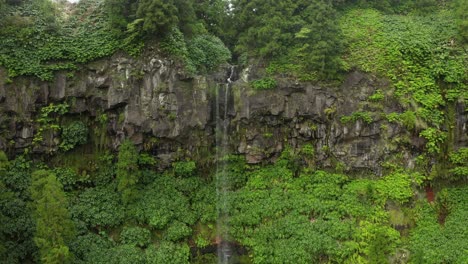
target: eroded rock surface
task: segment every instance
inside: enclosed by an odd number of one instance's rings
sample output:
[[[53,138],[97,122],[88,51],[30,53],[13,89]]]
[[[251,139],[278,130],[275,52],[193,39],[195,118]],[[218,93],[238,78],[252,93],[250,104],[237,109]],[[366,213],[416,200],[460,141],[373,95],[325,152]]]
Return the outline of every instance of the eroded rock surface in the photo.
[[[394,155],[399,155],[411,165],[411,161],[422,149],[425,143],[418,136],[397,124],[389,123],[382,113],[401,112],[397,102],[388,97],[383,102],[369,103],[367,98],[378,89],[388,90],[389,83],[359,72],[351,72],[340,86],[324,87],[287,79],[279,80],[277,89],[256,92],[248,84],[249,74],[255,74],[255,69],[237,70],[231,84],[227,88],[228,69],[210,75],[188,78],[177,64],[166,58],[151,55],[137,61],[119,53],[112,57],[87,64],[74,73],[58,73],[52,82],[43,82],[31,77],[20,77],[8,82],[4,69],[0,71],[0,148],[10,153],[19,153],[28,148],[37,153],[55,152],[60,141],[60,133],[48,133],[42,142],[32,142],[39,129],[38,119],[41,107],[65,102],[70,106],[66,118],[84,120],[94,134],[106,134],[106,147],[115,149],[123,138],[129,138],[140,147],[158,156],[163,165],[183,156],[199,160],[210,159],[215,147],[217,134],[216,121],[229,118],[229,145],[232,152],[245,155],[247,162],[258,163],[267,160],[274,160],[289,145],[298,151],[307,143],[313,146],[318,165],[324,167],[343,165],[348,169],[369,169],[378,172],[382,162]],[[457,146],[466,146],[468,141],[467,134],[468,113],[463,104],[457,104],[456,109],[455,142]],[[372,121],[368,122],[360,119],[345,123],[340,118],[358,111],[372,112]],[[89,137],[95,141],[98,137]]]

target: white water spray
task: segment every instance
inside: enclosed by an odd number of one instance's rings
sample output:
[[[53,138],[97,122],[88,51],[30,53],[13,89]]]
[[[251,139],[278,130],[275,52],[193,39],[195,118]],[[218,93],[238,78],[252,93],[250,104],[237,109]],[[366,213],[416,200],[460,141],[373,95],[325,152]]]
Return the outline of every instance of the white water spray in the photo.
[[[229,229],[228,222],[229,218],[228,207],[228,202],[229,180],[226,174],[226,163],[225,158],[228,153],[228,138],[229,118],[228,116],[229,92],[234,72],[234,67],[231,65],[230,74],[224,88],[224,94],[221,88],[217,91],[216,102],[216,119],[217,117],[216,127],[219,134],[216,138],[217,154],[216,191],[217,189],[217,207],[218,211],[217,230],[217,244],[218,264],[228,264],[233,254],[233,250],[229,242]],[[221,114],[220,103],[223,102],[224,109]]]

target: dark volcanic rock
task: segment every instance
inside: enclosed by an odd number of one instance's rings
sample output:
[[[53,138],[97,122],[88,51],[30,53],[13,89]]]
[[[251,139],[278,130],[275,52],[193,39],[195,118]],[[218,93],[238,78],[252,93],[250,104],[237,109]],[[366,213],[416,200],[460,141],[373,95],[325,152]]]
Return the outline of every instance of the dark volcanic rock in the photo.
[[[258,75],[254,69],[239,69],[227,67],[222,71],[206,76],[188,77],[174,61],[156,55],[137,60],[118,53],[112,57],[94,62],[84,66],[73,74],[57,73],[53,81],[47,83],[31,77],[19,77],[8,83],[5,71],[0,69],[0,149],[18,153],[31,146],[35,134],[39,128],[37,120],[40,108],[49,104],[67,102],[70,107],[66,117],[72,119],[78,117],[86,121],[96,135],[104,133],[109,140],[105,141],[108,148],[116,148],[124,138],[129,138],[140,147],[159,157],[161,166],[169,166],[172,161],[184,156],[207,162],[211,159],[220,135],[218,122],[229,119],[228,144],[231,152],[245,155],[247,163],[258,163],[268,160],[275,160],[287,144],[298,149],[307,144],[314,146],[317,163],[322,166],[333,166],[339,161],[351,169],[371,169],[377,171],[381,161],[391,154],[403,153],[405,157],[413,157],[411,148],[421,149],[423,145],[401,126],[388,122],[376,114],[370,124],[360,120],[343,124],[340,117],[364,110],[378,113],[401,112],[397,103],[388,99],[379,106],[372,106],[365,100],[378,89],[386,90],[388,82],[360,72],[351,72],[340,87],[322,87],[308,83],[299,83],[294,80],[280,80],[277,88],[264,91],[254,91],[246,81]],[[455,140],[458,146],[466,146],[468,114],[464,104],[459,103],[456,108]],[[49,132],[42,143],[32,148],[35,153],[55,152],[60,142],[60,133]],[[404,145],[405,136],[412,144]],[[229,76],[234,83],[227,86]]]

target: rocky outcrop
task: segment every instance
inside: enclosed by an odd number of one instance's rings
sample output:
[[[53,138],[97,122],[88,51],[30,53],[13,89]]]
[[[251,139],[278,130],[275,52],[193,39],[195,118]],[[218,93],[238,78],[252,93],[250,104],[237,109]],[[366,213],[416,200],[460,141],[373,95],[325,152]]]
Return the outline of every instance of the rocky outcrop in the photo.
[[[147,55],[140,59],[134,59],[122,54],[117,54],[112,57],[91,63],[72,73],[58,72],[52,82],[43,82],[31,77],[19,77],[8,83],[5,71],[0,69],[0,148],[12,153],[19,153],[28,148],[37,153],[57,151],[60,133],[52,133],[46,141],[33,143],[33,139],[39,128],[37,121],[41,107],[66,102],[70,108],[63,118],[84,120],[95,134],[105,134],[107,148],[116,148],[124,138],[130,138],[135,144],[159,157],[162,166],[184,155],[199,160],[210,160],[217,141],[216,121],[229,119],[228,143],[232,152],[245,155],[248,163],[257,163],[267,160],[274,160],[287,145],[299,150],[308,143],[315,149],[315,157],[319,166],[343,166],[348,169],[369,169],[379,172],[380,163],[395,154],[410,162],[425,143],[413,133],[407,131],[398,124],[389,123],[382,113],[401,112],[397,103],[388,95],[384,101],[377,103],[368,102],[368,97],[378,89],[388,90],[389,84],[381,79],[359,72],[351,72],[340,86],[330,87],[298,82],[289,79],[279,80],[277,88],[271,90],[255,91],[247,83],[249,76],[255,75],[255,69],[239,70],[233,76],[228,69],[207,76],[187,77],[176,62],[156,55]],[[456,140],[458,145],[467,145],[467,112],[462,103],[456,107]],[[365,111],[373,114],[371,122],[359,119],[346,123],[340,119],[357,111]],[[91,136],[92,141],[97,141],[97,137]],[[234,82],[228,83],[228,77]]]

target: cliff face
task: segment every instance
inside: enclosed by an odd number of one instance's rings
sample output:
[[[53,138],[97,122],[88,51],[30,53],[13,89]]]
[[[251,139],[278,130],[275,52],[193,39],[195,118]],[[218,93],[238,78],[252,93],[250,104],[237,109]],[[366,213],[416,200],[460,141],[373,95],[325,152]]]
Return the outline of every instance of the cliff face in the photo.
[[[36,153],[53,153],[57,151],[60,140],[60,129],[42,132],[47,134],[41,142],[32,142],[40,127],[38,121],[41,107],[66,102],[69,106],[68,112],[60,117],[60,123],[77,119],[84,121],[90,128],[90,146],[116,148],[123,138],[130,138],[135,144],[157,156],[164,167],[177,158],[185,157],[208,161],[216,146],[216,123],[225,120],[229,123],[229,145],[233,153],[244,154],[249,163],[256,163],[269,159],[275,159],[287,145],[299,150],[307,144],[313,147],[317,164],[324,167],[341,166],[345,169],[369,169],[379,173],[382,161],[403,162],[403,166],[413,166],[414,158],[424,150],[425,141],[419,137],[417,131],[408,131],[401,124],[388,122],[384,113],[403,112],[397,102],[387,93],[382,101],[370,101],[368,97],[378,90],[389,91],[389,82],[360,72],[349,73],[342,85],[334,87],[322,87],[289,79],[279,80],[277,89],[257,91],[248,86],[248,79],[257,74],[255,69],[226,69],[218,73],[190,78],[184,75],[177,64],[166,58],[150,55],[138,60],[117,53],[113,57],[88,64],[73,73],[57,73],[53,82],[43,82],[31,77],[21,77],[8,81],[4,70],[0,70],[0,148],[12,154],[22,152],[27,148]],[[456,104],[453,134],[454,146],[466,146],[468,142],[467,130],[468,114],[463,104]],[[351,116],[357,112],[366,113],[367,118],[357,115],[343,123],[343,116]],[[233,82],[228,85],[229,76]]]

